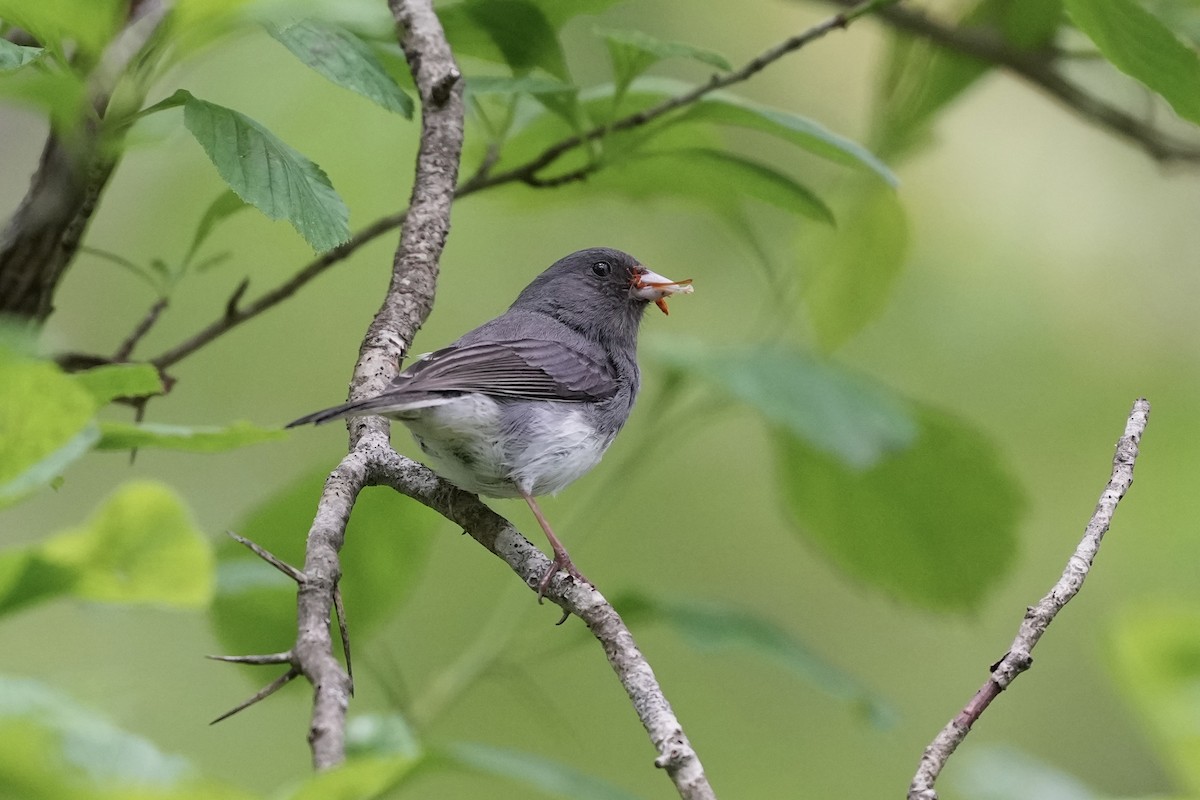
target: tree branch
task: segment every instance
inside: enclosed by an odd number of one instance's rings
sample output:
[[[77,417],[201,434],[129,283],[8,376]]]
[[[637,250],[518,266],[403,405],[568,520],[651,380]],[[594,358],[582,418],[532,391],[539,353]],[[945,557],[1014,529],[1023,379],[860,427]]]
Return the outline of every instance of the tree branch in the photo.
[[[1057,614],[1079,591],[1088,574],[1117,506],[1133,482],[1133,471],[1150,410],[1149,402],[1143,398],[1135,402],[1116,450],[1111,475],[1081,540],[1058,581],[1037,604],[1028,608],[1017,635],[1005,656],[991,668],[992,675],[971,700],[925,749],[907,795],[908,800],[938,800],[934,784],[946,762],[968,734],[973,724],[999,694],[1032,665],[1031,652]]]
[[[85,100],[75,119],[54,126],[44,145],[39,164],[25,197],[0,233],[0,314],[10,314],[40,323],[52,313],[54,292],[76,254],[101,194],[117,164],[123,132],[120,125],[106,125],[110,97],[117,83],[155,34],[167,11],[163,0],[139,0],[131,4],[129,21],[110,43],[89,76]]]
[[[878,17],[894,28],[924,38],[948,50],[1005,68],[1041,90],[1089,123],[1105,129],[1139,147],[1154,159],[1163,162],[1175,161],[1192,162],[1200,161],[1200,145],[1180,141],[1157,129],[1147,122],[1090,94],[1066,78],[1055,67],[1062,54],[1054,50],[1036,52],[1020,49],[985,30],[954,26],[939,21],[921,11],[897,5],[879,9]],[[851,5],[850,0],[833,0],[838,4]]]

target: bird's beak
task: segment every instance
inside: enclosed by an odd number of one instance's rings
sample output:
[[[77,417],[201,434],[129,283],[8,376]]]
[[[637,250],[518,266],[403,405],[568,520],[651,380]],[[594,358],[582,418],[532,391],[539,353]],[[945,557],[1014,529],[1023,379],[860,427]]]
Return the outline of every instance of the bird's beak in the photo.
[[[685,294],[693,292],[692,279],[687,279],[680,281],[673,281],[665,277],[639,266],[635,271],[634,281],[630,291],[632,296],[642,300],[654,302],[664,314],[669,314],[665,298],[674,294]]]

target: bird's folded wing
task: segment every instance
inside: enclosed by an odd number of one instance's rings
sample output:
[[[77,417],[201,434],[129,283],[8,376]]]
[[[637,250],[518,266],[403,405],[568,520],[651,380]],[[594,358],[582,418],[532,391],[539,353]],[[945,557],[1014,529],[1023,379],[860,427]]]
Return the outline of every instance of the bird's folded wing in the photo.
[[[559,342],[540,340],[484,342],[449,347],[432,353],[412,365],[397,377],[390,390],[406,392],[473,392],[506,397],[569,401],[600,401],[616,392],[616,378],[610,366]]]

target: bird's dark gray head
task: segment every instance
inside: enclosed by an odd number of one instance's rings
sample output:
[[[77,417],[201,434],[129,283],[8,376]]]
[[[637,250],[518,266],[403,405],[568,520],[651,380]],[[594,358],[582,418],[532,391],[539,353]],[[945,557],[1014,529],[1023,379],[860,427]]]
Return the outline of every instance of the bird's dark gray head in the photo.
[[[591,248],[570,254],[549,267],[521,292],[511,308],[547,314],[576,329],[593,339],[632,343],[636,340],[637,330],[648,303],[657,301],[667,293],[651,291],[643,282],[647,277],[659,282],[669,281],[648,270],[634,257],[624,252],[608,248]]]

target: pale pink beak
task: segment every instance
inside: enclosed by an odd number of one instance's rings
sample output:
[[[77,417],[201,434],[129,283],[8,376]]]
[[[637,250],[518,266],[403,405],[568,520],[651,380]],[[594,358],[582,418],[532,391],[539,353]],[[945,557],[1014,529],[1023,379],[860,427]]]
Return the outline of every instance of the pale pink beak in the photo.
[[[644,300],[654,302],[665,315],[669,313],[666,302],[667,297],[674,294],[687,294],[693,292],[692,279],[673,281],[641,266],[636,272],[631,291],[632,296]]]

